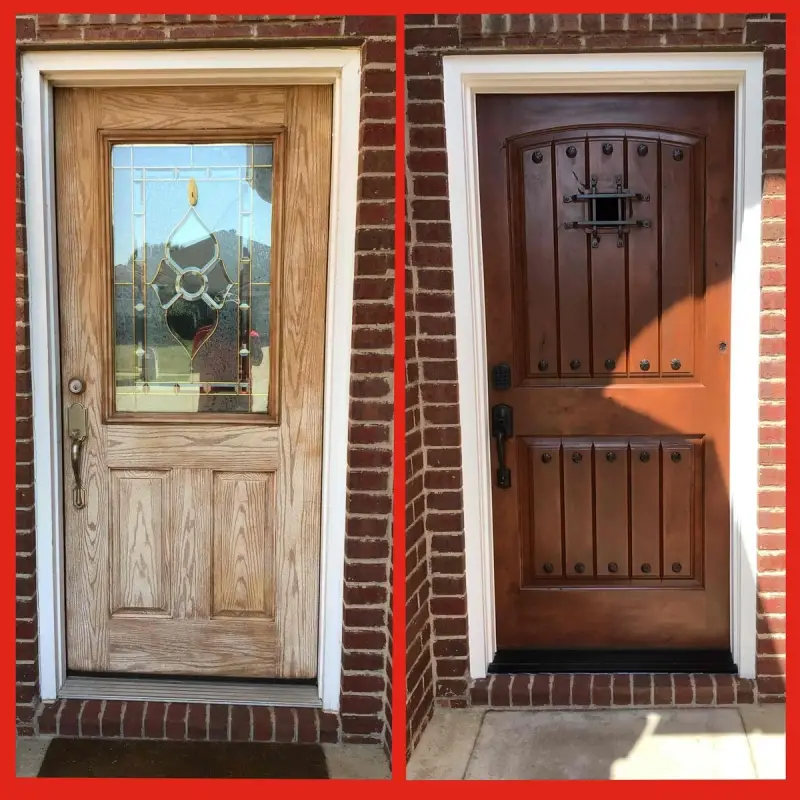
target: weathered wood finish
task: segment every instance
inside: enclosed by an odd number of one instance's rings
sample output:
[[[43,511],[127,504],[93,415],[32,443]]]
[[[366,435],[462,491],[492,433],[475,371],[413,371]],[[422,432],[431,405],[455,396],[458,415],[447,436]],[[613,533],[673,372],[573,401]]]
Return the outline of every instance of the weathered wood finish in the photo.
[[[322,427],[327,246],[331,160],[332,93],[329,86],[112,89],[57,89],[55,104],[62,382],[65,407],[78,400],[89,410],[89,434],[84,447],[82,475],[88,501],[84,510],[73,507],[71,471],[65,473],[65,542],[68,667],[77,671],[244,677],[310,678],[316,674],[320,555]],[[195,425],[188,416],[167,422],[146,414],[108,422],[111,358],[109,251],[104,147],[116,131],[169,141],[172,134],[184,141],[190,131],[206,141],[211,133],[244,129],[255,135],[261,130],[277,133],[273,264],[272,351],[279,390],[269,425],[222,419]],[[67,381],[76,375],[86,382],[86,391],[76,399],[68,392]],[[69,441],[65,441],[64,460],[69,465]]]
[[[506,466],[512,471],[510,488],[496,486],[497,451],[492,443],[492,489],[497,648],[726,648],[729,642],[729,359],[723,343],[730,340],[730,281],[732,261],[733,94],[477,96],[477,121],[488,367],[507,362],[513,371],[510,389],[488,388],[489,406],[504,402],[514,409],[514,436],[506,446]],[[626,206],[624,220],[649,220],[650,227],[634,227],[618,244],[616,231],[600,236],[598,247],[584,231],[567,224],[588,219],[588,203],[568,199],[590,190],[593,177],[599,193],[615,193],[618,177],[625,189],[646,196]],[[601,212],[605,220],[619,219],[615,200]]]

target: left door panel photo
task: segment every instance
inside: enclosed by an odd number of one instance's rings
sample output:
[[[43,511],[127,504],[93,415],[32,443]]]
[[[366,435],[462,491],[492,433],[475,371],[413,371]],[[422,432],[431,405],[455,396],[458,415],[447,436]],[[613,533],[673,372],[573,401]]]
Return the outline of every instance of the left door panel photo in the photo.
[[[236,17],[114,16],[112,37],[138,40],[123,50],[49,48],[53,39],[95,41],[109,29],[91,15],[18,16],[19,206],[17,330],[28,362],[18,387],[18,502],[18,577],[18,637],[17,733],[22,737],[91,738],[101,744],[43,746],[40,776],[124,776],[141,757],[132,740],[318,744],[317,753],[297,749],[297,764],[265,754],[252,777],[388,778],[391,746],[391,491],[393,410],[395,47],[394,17]],[[212,751],[197,775],[163,743],[152,742],[155,771],[164,777],[215,777]],[[151,49],[137,44],[160,36],[176,42],[191,34],[193,49]],[[120,750],[106,759],[104,739],[121,739]]]
[[[54,90],[62,394],[67,400],[65,520],[67,667],[75,672],[266,678],[314,678],[317,667],[327,222],[330,179],[331,87],[182,89],[162,88]],[[239,128],[246,105],[248,128]],[[292,229],[281,227],[284,210]]]

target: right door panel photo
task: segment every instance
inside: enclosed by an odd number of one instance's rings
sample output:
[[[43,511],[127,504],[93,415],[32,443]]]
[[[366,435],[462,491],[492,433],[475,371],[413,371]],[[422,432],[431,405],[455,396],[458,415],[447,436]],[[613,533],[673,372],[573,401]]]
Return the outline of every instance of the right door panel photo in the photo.
[[[785,163],[761,131],[785,125],[780,85],[785,23],[780,15],[602,15],[427,15],[406,17],[408,273],[407,318],[407,750],[409,779],[737,779],[785,777],[785,607],[782,603],[784,529],[772,510],[785,501],[783,468],[767,473],[767,443],[784,442],[783,390],[764,379],[784,374],[784,329],[758,319],[777,300],[769,232],[784,224]],[[723,38],[732,45],[724,54],[708,51]]]

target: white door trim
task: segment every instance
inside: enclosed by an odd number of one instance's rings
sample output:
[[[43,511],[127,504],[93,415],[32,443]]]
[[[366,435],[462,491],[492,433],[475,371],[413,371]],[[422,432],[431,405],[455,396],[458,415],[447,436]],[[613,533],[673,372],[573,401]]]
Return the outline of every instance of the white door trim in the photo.
[[[734,233],[734,256],[732,290],[730,490],[731,520],[731,641],[733,656],[742,677],[756,677],[756,593],[759,382],[763,54],[755,52],[657,53],[642,54],[498,55],[444,56],[443,61],[445,116],[452,237],[458,378],[459,382],[470,669],[472,679],[483,678],[496,650],[488,409],[484,293],[477,166],[475,99],[478,93],[559,93],[680,91],[734,91],[736,98]]]
[[[22,86],[32,370],[40,687],[43,700],[56,699],[66,680],[62,505],[62,460],[58,309],[58,283],[56,279],[52,91],[53,86],[177,85],[196,84],[330,84],[334,88],[332,145],[333,149],[326,322],[321,561],[318,659],[318,689],[323,709],[336,712],[339,708],[342,656],[343,591],[351,338],[356,218],[361,56],[357,48],[305,49],[52,51],[24,53],[22,61]]]

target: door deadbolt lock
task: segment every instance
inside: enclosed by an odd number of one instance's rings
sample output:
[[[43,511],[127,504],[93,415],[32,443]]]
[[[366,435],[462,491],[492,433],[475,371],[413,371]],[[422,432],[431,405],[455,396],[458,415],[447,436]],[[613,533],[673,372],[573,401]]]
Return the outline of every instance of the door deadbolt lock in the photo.
[[[83,393],[85,389],[85,385],[84,381],[76,377],[74,377],[69,380],[68,385],[69,390],[73,395],[77,395]]]

